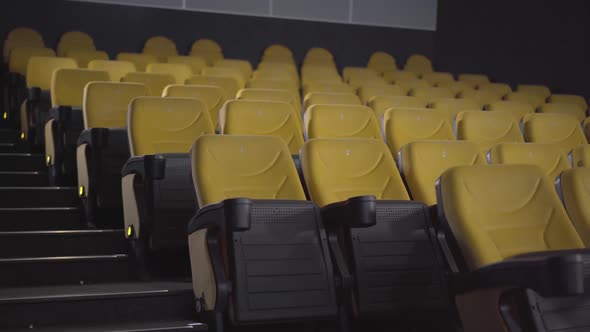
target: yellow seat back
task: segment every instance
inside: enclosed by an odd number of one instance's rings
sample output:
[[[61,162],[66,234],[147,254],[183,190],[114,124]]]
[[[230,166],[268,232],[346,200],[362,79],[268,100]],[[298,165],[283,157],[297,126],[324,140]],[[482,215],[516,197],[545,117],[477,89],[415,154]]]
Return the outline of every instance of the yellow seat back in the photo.
[[[213,128],[218,128],[219,116],[219,112],[223,104],[226,100],[224,91],[220,87],[208,85],[169,85],[164,90],[162,96],[166,97],[185,98],[193,98],[198,99],[203,102],[208,110],[209,116],[212,122]]]
[[[529,114],[523,120],[523,127],[524,137],[527,142],[542,143],[550,143],[559,145],[567,155],[573,148],[579,145],[588,143],[581,128],[580,124],[576,118],[570,115],[556,114]]]
[[[266,56],[271,57],[288,58],[292,58],[293,54],[291,50],[286,46],[279,44],[274,44],[269,46],[264,50],[263,55]]]
[[[61,68],[65,68],[74,69],[78,67],[75,60],[68,58],[46,57],[31,57],[27,66],[26,83],[28,88],[37,87],[43,90],[50,90],[52,78],[54,71]]]
[[[394,108],[387,111],[384,115],[382,124],[385,140],[395,158],[397,158],[399,150],[406,144],[415,141],[436,140],[454,140],[452,126],[445,113],[431,110],[411,109],[396,109]]]
[[[280,79],[281,80],[265,79],[251,79],[246,83],[246,88],[259,89],[269,89],[288,90],[292,92],[297,95],[298,99],[300,99],[299,89],[298,84],[296,81]]]
[[[74,49],[66,51],[66,56],[75,59],[78,64],[79,68],[88,68],[89,61],[96,60],[108,60],[109,58],[108,54],[104,51],[86,50],[79,50]]]
[[[504,98],[505,100],[514,101],[518,101],[526,103],[532,106],[536,110],[540,107],[545,103],[545,99],[543,97],[536,95],[523,92],[514,92],[507,94]]]
[[[555,180],[561,172],[571,167],[568,157],[559,146],[551,144],[537,143],[502,143],[492,147],[488,155],[489,161],[493,164],[528,164],[540,167],[550,180]]]
[[[232,59],[221,59],[214,62],[214,67],[221,68],[226,68],[237,69],[241,74],[243,81],[245,82],[251,77],[253,70],[252,66],[250,62],[246,60]]]
[[[96,81],[110,81],[109,74],[105,71],[100,71],[85,69],[77,69],[61,68],[54,71],[51,83],[51,99],[53,107],[62,106],[69,106],[75,108],[81,108],[83,105],[84,89],[88,83]]]
[[[245,87],[246,81],[240,69],[235,68],[221,67],[207,67],[202,70],[202,75],[207,76],[226,77],[233,78],[238,84],[238,90]]]
[[[189,153],[192,144],[200,135],[213,134],[214,130],[211,123],[206,106],[200,101],[196,99],[186,98],[140,97],[133,99],[129,106],[128,121],[128,131],[131,156],[148,155],[167,153]]]
[[[382,119],[386,111],[393,108],[401,108],[408,109],[413,108],[418,109],[422,109],[427,108],[428,102],[422,98],[410,96],[376,96],[369,101],[369,105],[375,112],[378,119]]]
[[[381,51],[378,51],[373,53],[370,57],[368,62],[367,67],[381,74],[387,71],[397,70],[396,60],[393,56],[385,52]]]
[[[467,90],[458,94],[458,98],[465,99],[469,99],[473,100],[479,104],[482,109],[496,100],[501,100],[501,96],[495,92],[488,90]]]
[[[199,206],[204,206],[232,198],[299,200],[305,200],[305,195],[290,153],[286,145],[280,138],[268,136],[205,135],[197,139],[192,148],[192,174]]]
[[[545,100],[546,99],[551,95],[551,91],[550,90],[547,86],[541,85],[536,85],[520,84],[519,86],[518,84],[516,91],[537,96]]]
[[[383,77],[384,79],[387,83],[396,84],[401,81],[406,81],[419,80],[419,76],[415,72],[405,71],[398,71],[395,70],[391,71],[387,71],[383,73]]]
[[[83,108],[84,126],[86,129],[91,128],[126,128],[127,124],[127,115],[130,103],[134,98],[148,95],[148,89],[144,84],[133,83],[103,82],[92,82],[87,84],[84,93]]]
[[[308,109],[312,105],[322,104],[339,105],[361,105],[361,101],[355,94],[349,93],[311,93],[304,97],[304,109]]]
[[[127,74],[131,72],[135,72],[136,70],[135,64],[129,61],[109,60],[93,60],[88,63],[88,69],[97,70],[102,70],[107,71],[110,77],[111,81],[118,82]]]
[[[486,106],[486,110],[491,111],[496,111],[507,112],[513,115],[516,120],[519,121],[528,114],[534,113],[534,108],[527,103],[516,101],[497,100],[492,102]]]
[[[273,80],[286,80],[291,81],[295,84],[299,85],[299,78],[297,72],[295,71],[279,69],[274,69],[266,67],[267,68],[261,69],[260,66],[257,70],[252,73],[252,79]]]
[[[202,58],[197,56],[167,56],[167,62],[173,64],[183,64],[188,65],[191,69],[193,75],[199,75],[202,71],[207,65],[206,61]]]
[[[9,72],[16,73],[25,76],[27,72],[27,68],[29,61],[32,57],[55,57],[55,53],[52,49],[46,48],[15,48],[10,52],[9,63]]]
[[[221,47],[216,41],[209,39],[203,38],[205,39],[201,39],[194,41],[191,47],[191,51],[203,51],[216,52],[220,53],[222,52],[222,48]]]
[[[8,62],[11,51],[16,48],[44,48],[45,46],[43,38],[40,33],[33,29],[26,27],[21,27],[13,29],[9,32],[6,38],[3,43],[3,61]]]
[[[464,82],[470,85],[471,87],[476,88],[482,85],[486,84],[490,82],[489,78],[487,75],[479,74],[459,74],[458,79],[458,81]]]
[[[587,189],[590,188],[590,168],[576,168],[565,171],[561,175],[559,181],[559,190],[565,207],[571,221],[577,232],[585,244],[586,248],[590,247],[590,206],[587,201],[590,201],[590,191]]]
[[[78,31],[70,31],[63,34],[60,38],[57,48],[57,56],[64,57],[68,51],[75,50],[83,50],[92,51],[97,50],[95,46],[94,41],[91,36],[86,33]]]
[[[306,139],[323,138],[363,138],[382,139],[381,133],[377,119],[373,110],[366,106],[352,105],[313,105],[306,111],[305,116],[304,135]]]
[[[298,154],[303,142],[303,138],[300,125],[298,121],[295,117],[293,108],[290,104],[281,102],[273,102],[246,100],[232,100],[226,102],[220,113],[220,131],[222,134],[237,135],[268,135],[280,137],[288,145],[289,149],[292,154]]]
[[[404,70],[408,71],[412,71],[417,73],[421,75],[425,73],[432,72],[433,70],[431,61],[426,56],[419,54],[413,54],[408,58],[404,67]]]
[[[461,112],[462,111],[476,111],[481,110],[480,105],[476,101],[469,99],[444,98],[430,104],[429,107],[436,110]]]
[[[365,78],[380,79],[381,77],[373,70],[366,67],[355,67],[347,66],[349,67],[345,67],[342,71],[342,76],[344,81],[348,83],[354,78],[352,77],[358,78],[356,79]]]
[[[396,85],[381,84],[377,85],[370,84],[359,87],[357,93],[360,98],[363,105],[367,105],[372,98],[379,96],[405,96],[407,93],[407,91],[401,87]]]
[[[524,142],[520,129],[518,121],[510,114],[506,112],[488,112],[476,111],[474,112],[466,111],[458,114],[455,121],[456,131],[456,136],[457,140],[463,140],[472,141],[479,145],[481,151],[485,154],[496,144],[513,142],[520,143]]]
[[[479,149],[477,145],[472,142],[462,141],[415,141],[404,145],[399,152],[398,160],[401,172],[405,180],[413,200],[419,201],[429,206],[436,205],[436,198],[435,183],[442,173],[453,167],[467,165],[486,165],[486,159]]]
[[[588,105],[586,99],[582,96],[578,95],[566,94],[553,94],[548,98],[548,102],[551,103],[572,103],[580,105],[584,110],[588,109]]]
[[[449,83],[455,82],[455,80],[452,74],[447,72],[428,72],[430,73],[425,73],[422,78],[424,80],[433,86],[437,87],[444,83],[448,84]]]
[[[409,93],[410,96],[415,96],[427,100],[429,104],[434,103],[442,99],[449,98],[454,98],[454,95],[449,89],[437,87],[429,87],[427,88],[419,88],[411,89]]]
[[[215,86],[221,88],[224,92],[224,96],[225,100],[236,98],[235,97],[240,88],[239,83],[234,77],[221,76],[201,75],[191,77],[185,81],[185,85],[206,85]]]
[[[474,270],[487,265],[499,262],[516,255],[549,250],[576,249],[583,248],[583,243],[571,223],[555,191],[553,183],[536,165],[492,165],[490,166],[460,166],[451,169],[442,174],[439,181],[437,203],[445,217],[469,268]]]
[[[137,71],[141,72],[145,71],[148,64],[155,63],[159,62],[157,57],[153,55],[149,54],[133,53],[128,53],[124,52],[118,54],[116,58],[117,60],[124,61],[132,62],[135,66]]]
[[[176,84],[184,84],[186,80],[193,76],[192,70],[189,66],[185,64],[163,63],[153,63],[147,65],[146,70],[147,73],[158,73],[169,74],[173,76]]]
[[[437,84],[437,87],[445,88],[448,89],[456,96],[468,90],[474,90],[473,84],[468,83],[464,81],[451,81],[447,82],[441,82]]]
[[[542,105],[538,110],[539,113],[548,113],[563,114],[570,115],[576,118],[581,122],[585,120],[586,116],[586,109],[582,108],[579,104],[569,103],[548,103]]]
[[[590,167],[590,145],[586,144],[584,144],[576,147],[571,151],[570,156],[571,161],[573,166],[576,167]]]
[[[261,101],[268,101],[283,102],[292,105],[294,111],[294,115],[298,121],[299,125],[302,126],[302,109],[301,102],[293,92],[287,90],[269,89],[242,89],[236,94],[236,99],[252,100]]]
[[[159,73],[133,72],[130,72],[124,76],[121,80],[121,82],[136,83],[140,83],[145,85],[148,87],[149,95],[158,97],[161,96],[166,86],[177,83],[175,79],[171,74]]]
[[[410,200],[394,161],[386,146],[381,140],[375,139],[314,139],[305,143],[301,153],[302,168],[311,199],[319,205],[323,206],[333,203],[343,201],[353,197],[371,195],[380,200]]]
[[[158,58],[159,61],[165,61],[170,56],[174,56],[178,55],[178,51],[175,43],[170,39],[166,37],[162,36],[156,36],[148,39],[145,43],[143,49],[143,53],[152,55]]]
[[[497,98],[501,98],[507,95],[512,92],[512,88],[508,84],[504,83],[488,83],[480,85],[479,84],[478,90],[481,91],[488,91],[494,93],[499,97]]]
[[[351,94],[354,93],[353,88],[349,85],[345,83],[341,82],[327,81],[313,81],[307,83],[303,85],[303,96],[307,96],[310,93],[347,93]]]

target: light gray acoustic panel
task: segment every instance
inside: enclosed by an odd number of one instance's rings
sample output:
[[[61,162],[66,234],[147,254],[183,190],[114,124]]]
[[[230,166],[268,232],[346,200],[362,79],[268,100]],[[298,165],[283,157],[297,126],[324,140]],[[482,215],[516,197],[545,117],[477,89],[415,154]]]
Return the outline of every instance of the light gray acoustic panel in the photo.
[[[427,30],[436,30],[437,0],[351,0],[353,3],[353,10],[352,23],[371,25],[376,25],[405,28]]]
[[[268,16],[270,8],[270,0],[186,0],[186,9],[228,13],[239,14],[244,14],[264,16]]]
[[[76,0],[78,1],[91,2],[111,4],[128,5],[142,6],[149,7],[174,8],[178,8],[176,9],[182,8],[183,4],[183,0]]]
[[[272,16],[288,18],[325,21],[348,22],[350,17],[350,0],[272,0]]]

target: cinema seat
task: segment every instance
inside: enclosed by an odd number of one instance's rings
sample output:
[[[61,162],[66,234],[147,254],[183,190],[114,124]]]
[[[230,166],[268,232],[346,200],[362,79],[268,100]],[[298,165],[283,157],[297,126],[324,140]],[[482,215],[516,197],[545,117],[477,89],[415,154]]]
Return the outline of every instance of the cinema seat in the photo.
[[[150,96],[161,96],[166,86],[176,83],[176,78],[172,74],[164,73],[131,72],[125,75],[121,80],[121,82],[132,83],[138,83],[146,85],[148,89]]]
[[[463,74],[459,74],[458,79],[458,81],[464,82],[468,84],[473,88],[477,88],[482,85],[489,83],[490,81],[489,77],[487,75],[479,74],[469,74],[465,73]]]
[[[20,112],[21,140],[26,141],[29,147],[42,145],[44,136],[44,125],[47,120],[51,106],[51,97],[50,92],[53,72],[61,68],[68,68],[73,69],[78,67],[75,60],[67,58],[47,57],[32,57],[27,68],[26,82],[27,88],[27,98],[21,105]]]
[[[397,70],[396,59],[391,55],[383,51],[375,51],[370,57],[367,64],[367,67],[373,70],[382,75],[385,72],[390,71]]]
[[[295,111],[294,115],[295,115],[300,125],[302,125],[302,117],[303,119],[301,100],[292,92],[288,90],[268,89],[242,89],[236,94],[236,99],[262,101],[267,101],[282,102],[287,103],[291,105]]]
[[[588,190],[590,183],[590,168],[582,168],[578,167],[573,169],[565,170],[559,177],[556,182],[556,188],[565,207],[569,217],[573,225],[587,248],[590,247],[590,211],[587,203],[590,198],[590,194]]]
[[[580,105],[584,110],[588,109],[588,105],[586,99],[582,96],[578,95],[564,94],[553,94],[547,99],[549,103],[572,103]]]
[[[263,52],[263,58],[273,58],[292,59],[293,57],[293,53],[287,46],[279,44],[272,44],[265,48]]]
[[[235,68],[213,67],[208,67],[203,69],[202,74],[203,76],[207,76],[224,77],[232,78],[236,81],[238,85],[238,89],[244,88],[247,80],[244,77],[241,70]]]
[[[362,104],[359,98],[355,94],[339,93],[311,93],[304,97],[303,105],[305,110],[312,105],[320,104],[341,105],[360,105]]]
[[[495,100],[485,107],[487,111],[495,111],[508,112],[513,115],[516,120],[519,121],[528,114],[534,113],[534,108],[530,104],[517,101]]]
[[[419,78],[418,74],[414,72],[408,71],[401,71],[403,70],[398,71],[394,70],[395,71],[387,71],[383,73],[384,80],[388,83],[393,84],[395,84],[400,81],[405,81],[418,80]]]
[[[135,66],[137,71],[141,72],[145,72],[147,65],[153,63],[158,63],[158,58],[150,54],[134,53],[127,53],[123,52],[116,55],[116,60],[132,62]]]
[[[576,146],[588,143],[580,125],[576,118],[570,115],[556,114],[530,114],[523,118],[522,123],[524,138],[526,142],[539,143],[550,143],[559,145],[565,154],[569,154]]]
[[[570,153],[569,158],[573,167],[590,167],[590,145],[586,144],[575,147]]]
[[[64,57],[68,51],[75,50],[83,50],[92,51],[96,50],[93,38],[85,32],[77,31],[68,31],[61,36],[58,43],[56,51],[57,51],[57,56]]]
[[[156,36],[148,39],[145,43],[142,52],[145,54],[150,54],[158,58],[159,62],[164,62],[171,56],[178,56],[178,51],[176,45],[172,40],[166,37],[162,36]]]
[[[383,326],[385,320],[403,321],[415,320],[413,326],[417,327],[423,320],[423,313],[428,312],[430,321],[437,320],[436,309],[444,313],[447,308],[446,280],[444,267],[436,240],[432,235],[433,229],[426,205],[411,201],[386,145],[379,139],[315,139],[306,142],[301,153],[304,176],[313,202],[317,203],[320,207],[337,275],[344,276],[351,274],[350,282],[342,284],[341,298],[349,315],[356,320],[365,320],[369,325],[372,320],[381,319],[379,326]]]
[[[347,66],[342,71],[342,75],[344,82],[349,83],[354,79],[373,79],[378,80],[382,79],[376,72],[371,69],[364,67],[355,67]]]
[[[259,329],[265,324],[292,322],[305,323],[328,319],[335,320],[338,313],[333,268],[330,260],[328,244],[317,204],[307,201],[289,150],[279,137],[266,136],[206,135],[198,138],[192,148],[193,181],[200,209],[189,223],[188,236],[194,293],[196,298],[196,308],[202,317],[211,317],[206,322],[214,331],[226,331],[231,326],[249,325]]]
[[[30,58],[35,56],[42,57],[56,57],[55,51],[49,48],[16,48],[11,51],[9,58],[8,67],[10,73],[12,73],[21,75],[23,80],[24,80],[27,70],[27,66]]]
[[[86,222],[98,227],[107,227],[119,228],[122,217],[121,174],[121,169],[130,156],[127,129],[127,115],[130,102],[135,98],[148,95],[148,89],[144,84],[130,83],[100,82],[92,82],[87,84],[84,90],[83,110],[84,129],[77,140],[76,161],[78,191],[84,207]]]
[[[27,27],[19,27],[11,30],[6,37],[3,42],[3,62],[8,63],[10,54],[14,48],[44,48],[45,44],[43,38],[39,32],[31,28]]]
[[[77,139],[84,127],[83,114],[82,110],[85,86],[90,82],[101,81],[109,81],[110,77],[106,71],[100,71],[85,69],[70,69],[62,68],[54,71],[51,83],[51,98],[52,106],[44,126],[46,164],[48,168],[49,183],[53,185],[69,184],[75,182],[76,166],[76,155]]]
[[[488,105],[497,100],[501,100],[501,97],[495,92],[487,90],[467,90],[458,94],[457,98],[462,99],[462,98],[474,100],[479,104],[481,108],[485,108]]]
[[[546,113],[567,114],[573,116],[581,122],[585,120],[587,114],[586,109],[582,108],[579,104],[567,103],[546,103],[541,106],[538,110],[539,113]]]
[[[147,65],[146,69],[146,73],[153,73],[168,74],[173,76],[176,84],[183,84],[188,79],[194,75],[190,66],[186,64],[164,63],[153,63]]]
[[[472,141],[480,147],[480,151],[485,154],[495,145],[501,143],[522,143],[524,142],[520,129],[518,121],[510,114],[506,112],[475,112],[465,111],[458,114],[455,121],[456,133],[457,140],[463,140]]]
[[[449,90],[445,88],[431,87],[426,88],[417,88],[411,89],[408,95],[417,97],[425,99],[429,104],[434,103],[442,99],[449,98],[454,98],[454,94]]]
[[[71,58],[75,59],[80,69],[81,68],[88,68],[89,61],[98,60],[109,60],[109,57],[107,53],[103,51],[83,50],[72,49],[67,51],[65,56]]]
[[[378,121],[373,110],[367,106],[351,105],[313,105],[305,112],[303,132],[306,140],[317,138],[366,138],[381,139],[382,137]]]
[[[245,88],[260,89],[269,89],[288,90],[297,95],[300,100],[299,87],[297,81],[288,80],[280,79],[282,80],[262,79],[256,78],[248,81]]]
[[[252,74],[252,79],[273,80],[286,80],[293,81],[298,87],[299,83],[299,76],[297,68],[293,64],[278,63],[260,62],[256,70]]]
[[[425,73],[422,78],[424,80],[433,86],[438,87],[442,84],[445,83],[450,83],[455,81],[455,80],[452,74],[447,72],[428,72],[430,73]]]
[[[114,82],[120,82],[123,77],[129,73],[136,72],[135,64],[129,61],[109,60],[93,60],[88,63],[88,69],[96,70],[100,70],[107,71],[110,77],[110,80]]]
[[[544,173],[548,176],[550,180],[554,180],[565,170],[572,168],[568,159],[568,155],[563,152],[561,148],[557,145],[541,143],[502,143],[492,147],[488,155],[488,159],[491,164],[526,164],[535,165],[541,168]]]
[[[309,82],[304,84],[302,89],[304,97],[311,93],[342,93],[353,94],[355,90],[351,86],[343,82],[325,81],[315,81]]]
[[[212,66],[216,61],[224,58],[221,46],[216,42],[210,39],[199,39],[192,44],[191,49],[189,55],[194,56],[198,56],[206,60],[208,66]]]
[[[445,88],[448,89],[456,96],[468,90],[474,90],[473,85],[464,81],[453,81],[451,82],[441,82],[437,84],[437,87]]]
[[[486,158],[475,143],[466,141],[433,141],[416,141],[403,145],[398,154],[398,168],[404,179],[410,193],[412,200],[424,203],[428,206],[432,206],[436,204],[436,198],[435,183],[442,173],[453,167],[467,165],[486,165]]]
[[[128,124],[129,146],[131,157],[123,167],[121,185],[122,189],[125,233],[132,247],[138,269],[149,277],[161,271],[153,267],[151,257],[156,254],[169,255],[170,259],[186,254],[187,240],[187,224],[198,208],[191,179],[190,153],[191,145],[199,136],[214,133],[206,106],[200,100],[185,98],[140,97],[133,100],[129,107]]]
[[[483,91],[489,91],[495,93],[500,98],[502,98],[512,92],[512,90],[511,86],[505,83],[485,83],[487,84],[482,84],[478,86],[478,90]]]
[[[399,86],[403,89],[407,90],[409,92],[416,89],[429,89],[433,87],[427,82],[423,80],[419,79],[412,79],[410,80],[401,80],[397,81],[394,85]]]
[[[333,55],[328,49],[319,47],[313,47],[308,50],[305,55],[304,60],[303,60],[305,65],[306,62],[313,61],[311,62],[316,61],[323,62],[321,61],[333,62],[334,55],[333,57]]]
[[[584,306],[588,299],[583,287],[586,273],[584,268],[588,255],[583,243],[571,222],[554,188],[553,183],[537,165],[491,165],[487,166],[462,166],[453,168],[442,174],[437,184],[437,203],[441,225],[438,237],[449,249],[445,253],[455,276],[456,294],[455,299],[465,332],[478,331],[550,331],[566,326],[573,329],[585,330],[588,309]]]
[[[590,142],[590,118],[586,118],[583,122],[582,125],[583,130],[585,135],[588,141],[589,140]]]
[[[221,68],[225,68],[236,69],[240,72],[244,82],[248,81],[252,75],[253,71],[252,66],[250,62],[246,60],[232,59],[222,59],[215,62],[214,67]]]
[[[430,60],[426,56],[419,54],[413,54],[408,58],[404,67],[404,71],[411,71],[416,73],[421,76],[426,73],[432,72],[433,70],[432,64]]]
[[[369,101],[369,105],[375,112],[378,119],[382,119],[387,110],[392,108],[417,109],[425,109],[429,103],[425,99],[417,97],[407,96],[377,96]]]
[[[359,87],[357,93],[363,105],[367,105],[370,100],[378,96],[403,96],[407,95],[407,91],[399,86],[386,84],[376,84],[378,85],[371,84],[367,84]]]
[[[226,100],[225,97],[225,93],[222,88],[210,85],[169,85],[164,90],[162,95],[163,97],[186,98],[192,98],[197,99],[204,103],[207,109],[214,129],[218,129],[219,115],[219,111]]]
[[[508,94],[503,98],[506,100],[513,101],[517,101],[527,103],[532,106],[536,110],[540,107],[545,103],[545,99],[542,97],[538,95],[522,92],[513,92]]]
[[[291,104],[283,102],[278,102],[247,100],[231,100],[225,103],[220,113],[220,133],[230,135],[268,135],[280,137],[287,145],[292,155],[298,155],[303,142],[303,138],[301,129],[301,125],[297,117],[300,116],[296,112]]]
[[[167,56],[167,63],[174,64],[183,64],[188,65],[191,69],[193,75],[197,75],[201,74],[202,70],[207,66],[206,62],[203,58],[196,56]]]
[[[452,124],[459,113],[463,111],[480,111],[481,107],[475,101],[468,99],[444,98],[428,105],[428,108],[434,110],[438,112],[443,112],[447,117],[449,123]]]
[[[236,78],[227,76],[198,75],[191,77],[185,81],[185,85],[205,85],[218,87],[222,89],[224,93],[224,100],[234,99],[236,95],[240,88],[240,84]]]
[[[545,100],[551,95],[551,91],[550,90],[547,86],[541,85],[540,85],[519,84],[517,87],[516,91],[519,92],[525,93],[537,96]]]

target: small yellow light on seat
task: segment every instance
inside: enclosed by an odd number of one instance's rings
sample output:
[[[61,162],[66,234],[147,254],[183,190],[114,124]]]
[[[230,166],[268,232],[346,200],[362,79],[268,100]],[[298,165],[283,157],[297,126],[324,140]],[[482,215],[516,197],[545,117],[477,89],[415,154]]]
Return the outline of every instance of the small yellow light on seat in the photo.
[[[79,197],[83,197],[85,192],[84,186],[80,186],[79,189],[79,193],[78,191]]]
[[[22,131],[20,136],[21,140],[24,140],[25,138],[25,133],[23,132]]]
[[[49,166],[51,161],[51,157],[52,156],[48,155],[46,157],[46,165]]]

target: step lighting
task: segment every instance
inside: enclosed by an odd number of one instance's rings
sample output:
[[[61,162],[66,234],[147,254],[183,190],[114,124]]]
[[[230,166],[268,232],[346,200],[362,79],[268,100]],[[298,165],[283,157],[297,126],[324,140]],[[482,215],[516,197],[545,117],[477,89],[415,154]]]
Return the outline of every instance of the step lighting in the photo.
[[[80,186],[79,189],[79,193],[78,191],[79,197],[83,197],[83,196],[85,192],[84,186]]]
[[[49,166],[51,161],[51,157],[52,156],[48,155],[46,157],[46,165]]]
[[[128,225],[126,231],[126,237],[128,238],[132,237],[134,231],[133,229],[133,225]]]
[[[25,133],[23,132],[21,132],[20,136],[21,140],[24,140],[25,138]]]
[[[5,111],[3,114],[3,119],[7,119],[8,115],[7,111],[6,113]]]

